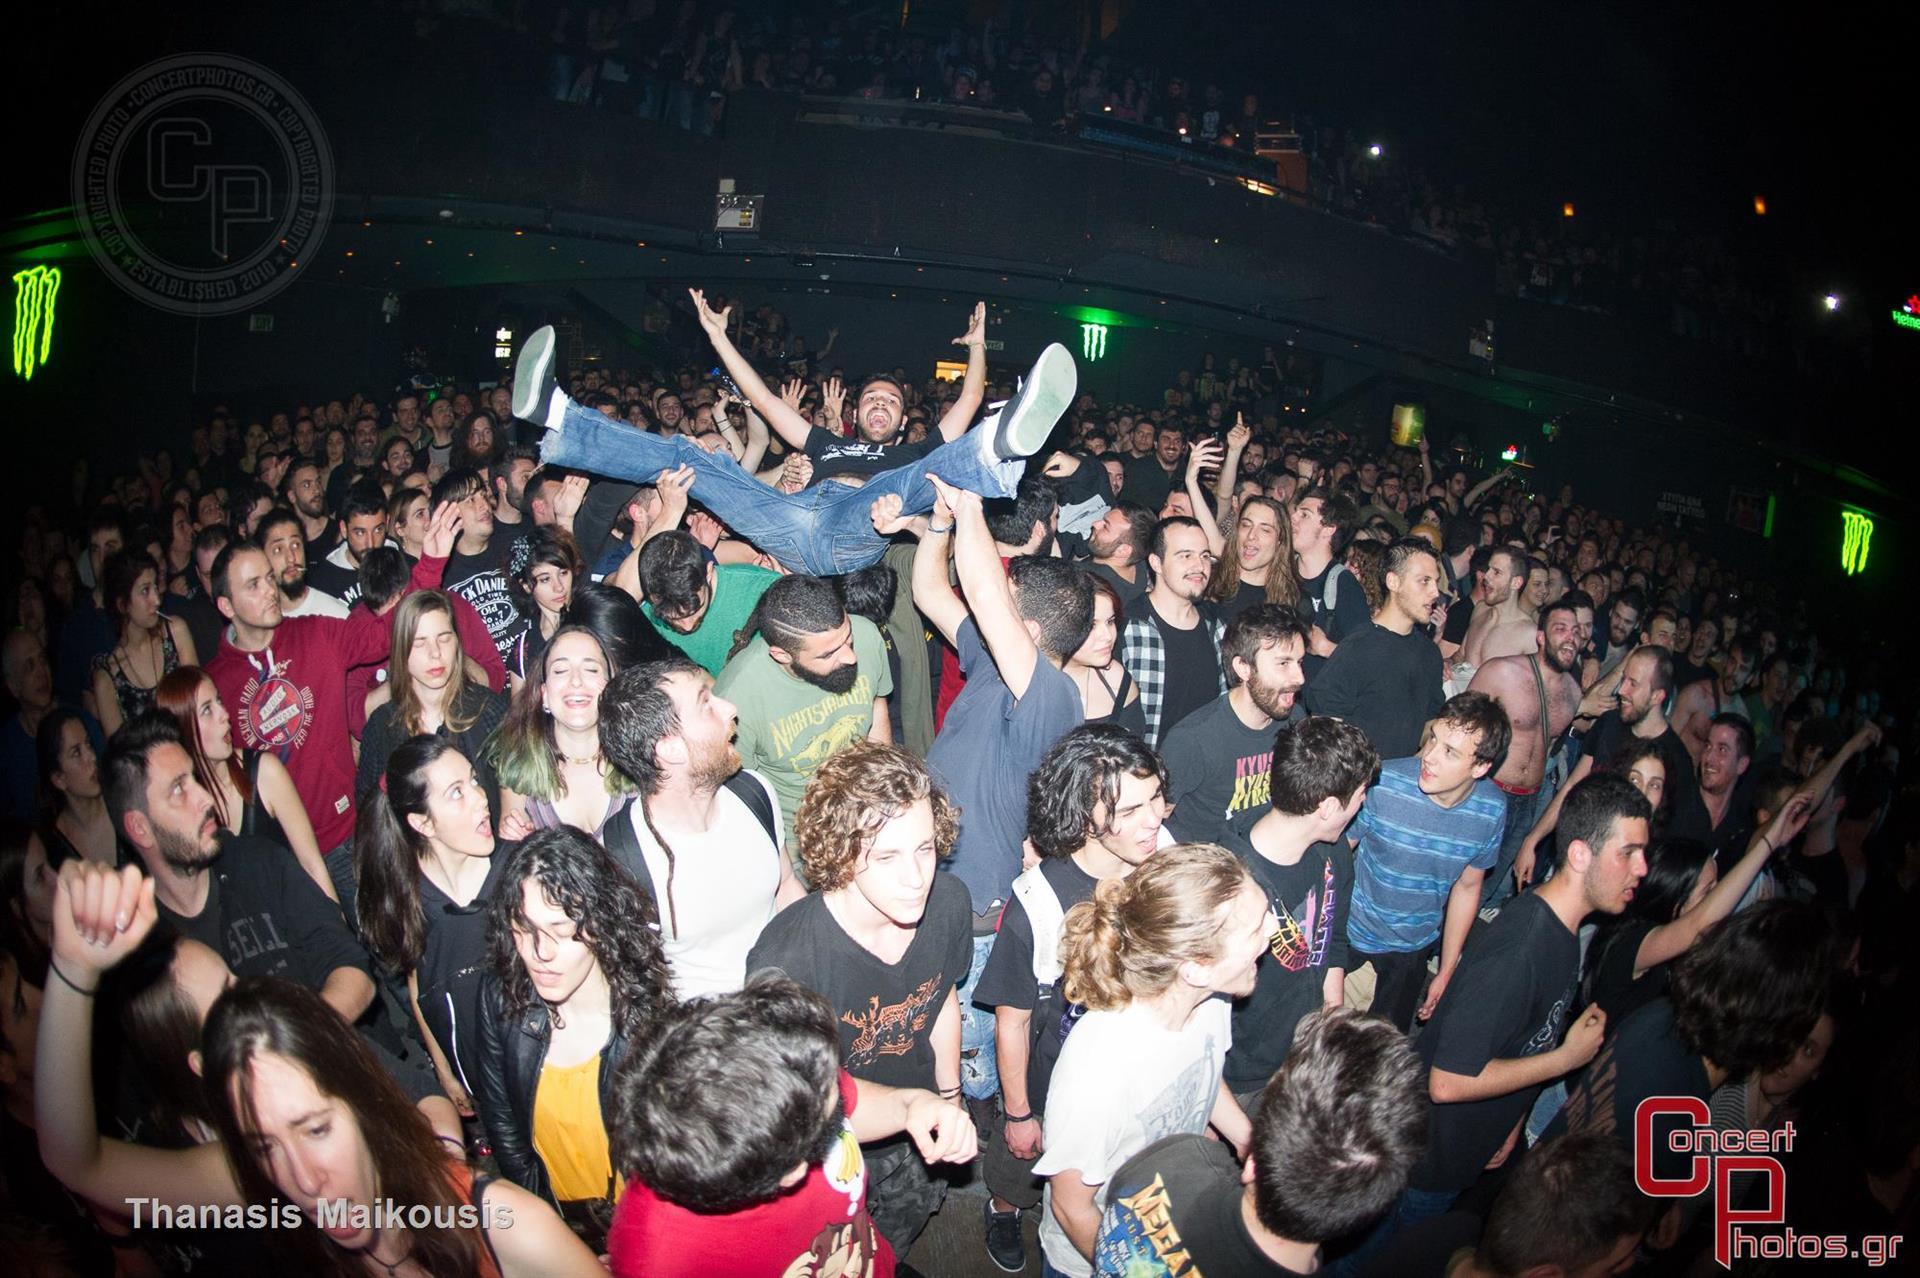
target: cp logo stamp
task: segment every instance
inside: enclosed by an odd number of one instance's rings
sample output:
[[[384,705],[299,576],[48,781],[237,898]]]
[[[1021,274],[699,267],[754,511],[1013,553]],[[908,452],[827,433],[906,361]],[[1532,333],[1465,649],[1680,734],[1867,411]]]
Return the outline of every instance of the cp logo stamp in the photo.
[[[164,310],[196,317],[243,311],[285,288],[313,261],[331,220],[334,191],[332,152],[318,120],[305,100],[286,82],[260,64],[225,54],[192,53],[156,60],[125,77],[99,101],[82,130],[74,153],[72,183],[75,212],[89,248],[110,279],[135,297]]]

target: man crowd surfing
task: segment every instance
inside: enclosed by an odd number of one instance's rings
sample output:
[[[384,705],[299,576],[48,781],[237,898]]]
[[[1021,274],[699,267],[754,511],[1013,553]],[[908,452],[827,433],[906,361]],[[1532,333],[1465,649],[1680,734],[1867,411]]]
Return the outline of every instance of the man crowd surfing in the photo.
[[[9,1273],[469,1275],[894,1275],[956,1265],[916,1239],[945,1211],[969,1272],[1130,1275],[1680,1274],[1713,1247],[1711,1199],[1646,1197],[1634,1184],[1635,1107],[1648,1096],[1693,1097],[1720,1131],[1792,1131],[1787,1224],[1799,1234],[1897,1235],[1914,1214],[1920,1131],[1910,918],[1920,878],[1920,834],[1878,668],[1845,660],[1844,610],[1720,563],[1683,537],[1444,460],[1431,445],[1310,416],[1311,370],[1272,351],[1176,371],[1159,403],[1100,404],[1056,345],[1017,377],[988,378],[985,304],[964,318],[964,375],[923,382],[896,368],[855,381],[790,339],[775,312],[690,292],[706,349],[667,369],[566,368],[551,328],[532,334],[501,385],[434,384],[297,404],[252,421],[219,407],[175,449],[26,509],[4,646],[5,843],[0,846],[0,1261]],[[1654,1170],[1684,1180],[1666,1125],[1654,1127]],[[1767,1185],[1735,1177],[1735,1205],[1766,1202]]]

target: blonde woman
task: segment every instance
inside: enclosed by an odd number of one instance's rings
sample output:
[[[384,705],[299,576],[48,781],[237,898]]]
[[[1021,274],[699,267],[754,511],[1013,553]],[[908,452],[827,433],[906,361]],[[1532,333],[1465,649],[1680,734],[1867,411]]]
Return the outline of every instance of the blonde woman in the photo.
[[[451,599],[439,590],[409,593],[394,609],[389,679],[390,699],[370,712],[362,738],[355,795],[362,800],[378,787],[393,751],[412,737],[427,734],[443,737],[474,763],[475,774],[488,793],[490,814],[499,820],[499,786],[489,759],[488,742],[506,715],[507,697],[469,679],[467,658],[455,623]]]
[[[1092,898],[1067,911],[1062,948],[1065,998],[1086,1010],[1073,1021],[1049,1084],[1043,1127],[1044,1151],[1033,1170],[1048,1183],[1039,1239],[1049,1270],[1084,1278],[1092,1273],[1090,1261],[1110,1176],[1130,1157],[1164,1137],[1214,1128],[1244,1155],[1252,1131],[1249,1119],[1223,1083],[1223,1065],[1231,1039],[1230,1001],[1254,990],[1257,964],[1277,926],[1264,894],[1233,854],[1214,844],[1188,844],[1162,850],[1128,877],[1101,881]]]

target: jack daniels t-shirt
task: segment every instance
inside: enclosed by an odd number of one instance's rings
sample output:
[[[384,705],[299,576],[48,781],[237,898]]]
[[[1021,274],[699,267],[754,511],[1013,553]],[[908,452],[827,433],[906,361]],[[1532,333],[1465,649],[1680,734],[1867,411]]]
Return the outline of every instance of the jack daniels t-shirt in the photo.
[[[529,624],[508,590],[507,573],[515,537],[512,529],[497,529],[485,549],[474,555],[462,554],[457,547],[447,561],[443,579],[443,589],[465,600],[481,617],[503,662],[512,654],[522,633]]]
[[[849,936],[831,913],[821,892],[811,893],[772,917],[747,957],[748,973],[774,967],[826,999],[835,1013],[843,1067],[854,1077],[893,1087],[936,1088],[932,1032],[947,998],[968,976],[972,955],[972,909],[968,891],[958,879],[943,872],[935,875],[922,919],[899,963],[886,964]]]
[[[1352,848],[1343,839],[1312,844],[1293,865],[1280,865],[1257,851],[1248,835],[1255,821],[1243,819],[1218,840],[1241,860],[1266,896],[1280,927],[1270,939],[1268,955],[1257,967],[1254,993],[1234,1005],[1232,1046],[1226,1061],[1225,1076],[1229,1089],[1239,1092],[1263,1086],[1288,1056],[1299,1020],[1324,1005],[1324,985],[1328,969],[1348,967],[1347,914],[1354,876]]]

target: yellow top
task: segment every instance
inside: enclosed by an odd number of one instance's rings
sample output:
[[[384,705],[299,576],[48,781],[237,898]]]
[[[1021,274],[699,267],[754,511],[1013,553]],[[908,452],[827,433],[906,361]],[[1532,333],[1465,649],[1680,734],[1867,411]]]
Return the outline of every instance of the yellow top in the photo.
[[[618,1197],[623,1187],[612,1174],[609,1142],[599,1100],[600,1055],[571,1066],[543,1068],[536,1091],[533,1113],[533,1144],[546,1167],[554,1197],[561,1202]]]

